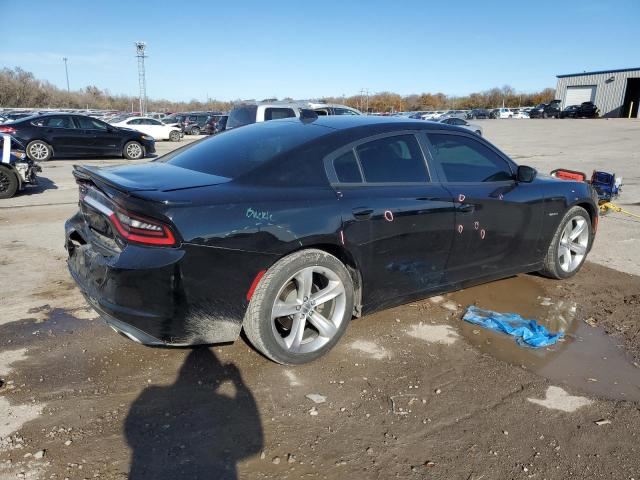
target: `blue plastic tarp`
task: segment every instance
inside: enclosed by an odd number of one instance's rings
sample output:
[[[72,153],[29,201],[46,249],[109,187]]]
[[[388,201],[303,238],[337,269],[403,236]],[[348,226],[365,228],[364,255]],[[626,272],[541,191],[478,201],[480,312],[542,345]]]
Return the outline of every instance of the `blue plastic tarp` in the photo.
[[[554,344],[565,335],[562,331],[552,335],[544,326],[539,324],[534,320],[526,319],[517,314],[511,313],[501,313],[482,309],[472,305],[467,310],[463,317],[463,320],[497,332],[504,333],[515,337],[518,344],[536,348],[543,347]]]

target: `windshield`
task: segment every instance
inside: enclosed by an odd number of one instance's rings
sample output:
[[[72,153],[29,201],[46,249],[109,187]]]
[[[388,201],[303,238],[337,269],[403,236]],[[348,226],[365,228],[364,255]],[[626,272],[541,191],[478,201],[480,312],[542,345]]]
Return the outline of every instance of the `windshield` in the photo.
[[[193,146],[162,157],[159,161],[204,173],[226,177],[232,179],[250,171],[268,161],[301,145],[332,131],[331,129],[315,125],[307,125],[297,121],[271,121],[256,124],[228,131],[223,134],[214,136],[193,144]]]

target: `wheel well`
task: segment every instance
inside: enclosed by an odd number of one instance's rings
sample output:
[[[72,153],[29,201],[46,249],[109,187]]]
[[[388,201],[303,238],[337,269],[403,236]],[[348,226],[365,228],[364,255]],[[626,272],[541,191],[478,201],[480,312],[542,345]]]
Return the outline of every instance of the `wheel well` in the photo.
[[[338,245],[332,244],[316,244],[314,245],[308,245],[301,249],[300,250],[311,248],[322,250],[338,258],[346,267],[352,279],[354,287],[354,310],[353,315],[356,317],[360,317],[362,308],[362,277],[357,264],[354,258],[348,250]]]
[[[592,227],[593,228],[596,212],[592,204],[588,203],[579,203],[574,206],[578,206],[584,208],[588,213],[589,214]]]

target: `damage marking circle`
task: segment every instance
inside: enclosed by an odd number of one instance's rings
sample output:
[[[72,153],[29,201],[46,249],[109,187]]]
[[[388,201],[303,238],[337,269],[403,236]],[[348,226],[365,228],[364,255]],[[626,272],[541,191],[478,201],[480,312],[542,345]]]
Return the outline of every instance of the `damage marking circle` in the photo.
[[[392,222],[394,219],[393,213],[389,210],[386,210],[384,213],[384,217],[386,221]]]
[[[480,231],[480,238],[483,239],[485,238],[486,233],[484,229],[483,229],[481,230]]]
[[[480,222],[476,221],[474,223],[474,229],[477,230],[479,229],[479,223]]]
[[[503,198],[504,198],[502,193],[500,193],[498,197],[500,199],[498,200],[503,200]]]
[[[459,194],[459,195],[458,199],[460,203],[464,202],[464,201],[466,197],[464,194]]]
[[[463,228],[464,228],[462,224],[460,224],[459,226],[458,224],[457,230],[459,234],[462,234],[463,230]]]

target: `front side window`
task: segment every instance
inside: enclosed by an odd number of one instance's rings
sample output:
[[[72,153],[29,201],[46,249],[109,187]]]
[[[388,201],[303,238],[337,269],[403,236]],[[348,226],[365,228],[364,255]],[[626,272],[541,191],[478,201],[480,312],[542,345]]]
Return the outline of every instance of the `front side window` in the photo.
[[[439,167],[447,182],[492,182],[513,180],[513,175],[507,162],[497,154],[479,141],[466,136],[447,134],[427,134],[432,146],[434,160]]]
[[[132,119],[134,120],[129,120],[127,123],[127,125],[137,125],[141,124],[141,119]]]
[[[292,108],[265,108],[264,119],[265,121],[272,120],[287,118],[295,117],[295,114]]]
[[[366,182],[373,183],[398,183],[427,182],[429,179],[423,155],[414,135],[407,134],[383,138],[362,144],[356,148],[357,153]]]

